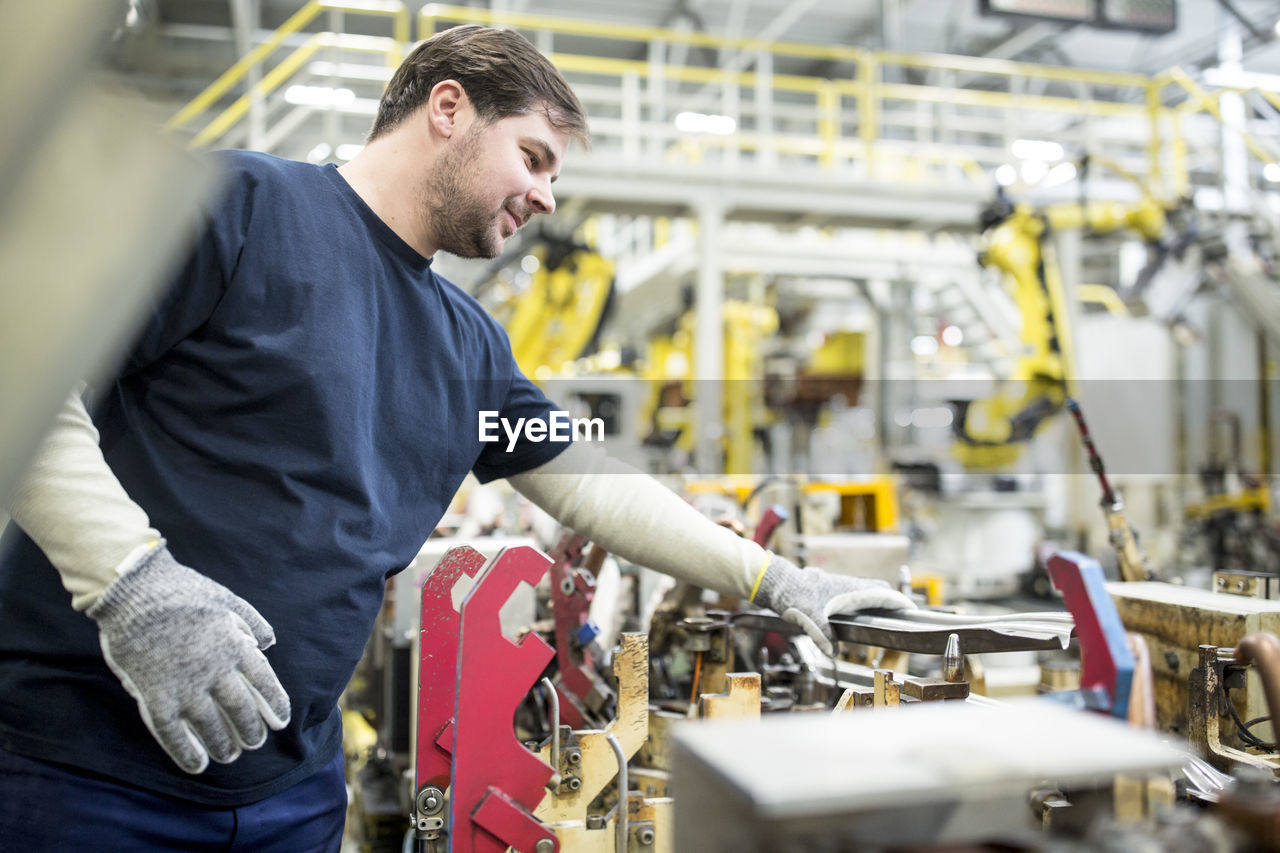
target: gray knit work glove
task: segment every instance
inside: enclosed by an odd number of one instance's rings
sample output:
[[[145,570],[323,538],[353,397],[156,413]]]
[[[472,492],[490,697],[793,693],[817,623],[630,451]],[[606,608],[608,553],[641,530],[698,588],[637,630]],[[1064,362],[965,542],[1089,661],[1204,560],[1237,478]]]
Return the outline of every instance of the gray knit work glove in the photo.
[[[204,772],[210,759],[223,764],[235,760],[243,750],[262,746],[270,729],[282,729],[290,720],[290,701],[262,651],[276,642],[272,628],[252,606],[218,583],[176,562],[163,544],[112,583],[86,613],[98,623],[103,658],[138,704],[144,722],[159,744],[182,770],[194,774]]]
[[[785,619],[801,627],[826,655],[833,656],[834,635],[828,620],[831,615],[871,609],[911,609],[917,606],[907,596],[893,589],[884,580],[857,578],[829,573],[813,567],[800,569],[782,557],[771,554],[752,601],[775,612]]]

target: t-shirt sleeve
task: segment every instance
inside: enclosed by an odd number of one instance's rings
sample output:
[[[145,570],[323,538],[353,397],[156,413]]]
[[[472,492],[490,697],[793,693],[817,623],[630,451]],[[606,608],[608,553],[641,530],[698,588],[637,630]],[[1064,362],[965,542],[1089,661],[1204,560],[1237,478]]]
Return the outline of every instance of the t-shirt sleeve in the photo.
[[[228,156],[214,156],[213,163],[221,172],[221,184],[204,206],[188,250],[167,285],[158,291],[147,307],[143,326],[127,356],[121,370],[122,377],[134,373],[157,361],[182,340],[188,337],[207,322],[229,286],[244,244],[244,234],[251,214],[253,183],[243,169],[236,169]]]
[[[571,442],[557,439],[549,433],[540,440],[530,440],[528,430],[520,429],[513,445],[503,426],[496,426],[493,431],[499,440],[484,443],[479,457],[473,467],[473,472],[481,483],[522,473],[544,464],[557,456],[567,448]],[[514,375],[494,422],[503,421],[514,429],[523,419],[526,425],[533,419],[551,425],[553,412],[560,411],[537,386],[513,366]]]

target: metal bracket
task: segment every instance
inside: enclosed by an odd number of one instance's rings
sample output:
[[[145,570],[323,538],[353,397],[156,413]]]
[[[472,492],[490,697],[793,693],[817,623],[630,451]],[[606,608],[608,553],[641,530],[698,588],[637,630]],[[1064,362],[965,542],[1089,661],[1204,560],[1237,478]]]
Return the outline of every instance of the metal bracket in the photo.
[[[648,733],[648,639],[644,634],[627,633],[622,636],[621,648],[613,655],[613,667],[619,686],[618,716],[603,729],[575,731],[572,735],[572,747],[561,747],[562,773],[572,770],[573,776],[581,781],[575,788],[565,788],[545,796],[535,813],[542,820],[550,824],[587,821],[587,807],[617,775],[617,761],[608,741],[610,734],[616,738],[628,759],[645,744]],[[543,757],[550,757],[544,748]]]

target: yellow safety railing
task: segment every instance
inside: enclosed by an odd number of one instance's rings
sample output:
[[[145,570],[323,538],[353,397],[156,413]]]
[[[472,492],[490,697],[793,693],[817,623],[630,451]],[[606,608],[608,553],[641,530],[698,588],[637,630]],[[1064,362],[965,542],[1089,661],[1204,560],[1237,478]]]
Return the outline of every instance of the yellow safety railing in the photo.
[[[1221,87],[1209,93],[1180,68],[1174,68],[1157,75],[1151,83],[1159,99],[1164,89],[1170,85],[1176,85],[1187,97],[1173,109],[1178,117],[1203,112],[1210,114],[1221,125],[1239,136],[1250,154],[1264,164],[1277,162],[1280,157],[1274,149],[1269,148],[1245,127],[1237,126],[1225,117],[1221,108],[1221,98],[1227,94],[1241,95],[1254,94],[1262,97],[1275,108],[1280,110],[1280,97],[1255,87],[1251,88]]]
[[[247,114],[254,100],[265,96],[276,89],[295,74],[321,49],[337,47],[349,51],[388,55],[396,54],[399,44],[390,38],[355,36],[331,33],[316,33],[279,63],[247,92],[229,106],[193,137],[190,144],[194,146],[207,145],[219,139]]]
[[[442,28],[460,23],[498,24],[523,31],[567,73],[626,78],[649,85],[650,109],[663,97],[655,89],[668,83],[691,82],[719,88],[737,107],[741,119],[760,115],[759,93],[762,87],[773,93],[806,93],[809,122],[800,134],[742,126],[731,142],[701,137],[695,149],[672,132],[662,150],[698,151],[698,156],[716,148],[804,155],[827,167],[856,162],[867,176],[895,180],[910,174],[928,178],[928,164],[955,168],[970,180],[988,183],[987,170],[1008,158],[1003,143],[972,152],[931,139],[905,139],[901,129],[905,110],[987,110],[984,120],[999,127],[1007,117],[1035,113],[1054,113],[1089,120],[1122,116],[1142,119],[1147,115],[1146,92],[1152,80],[1145,75],[1076,69],[970,57],[871,51],[855,47],[713,36],[704,33],[602,23],[554,16],[502,12],[441,4],[428,4],[419,15],[418,37],[425,38]],[[850,70],[844,79],[739,71],[734,67],[696,68],[666,64],[666,55],[676,46],[711,48],[770,58],[770,69],[778,58],[800,59],[847,65]],[[574,35],[580,45],[604,40],[616,44],[613,50],[597,52],[617,54],[616,42],[623,42],[649,56],[649,60],[622,61],[580,53],[571,56],[557,50],[556,38]],[[1005,84],[1008,91],[967,88],[960,85],[926,85],[893,79],[908,71],[930,75],[980,77]],[[1017,92],[1015,82],[1023,89],[1071,86],[1090,88],[1088,97]],[[666,117],[654,115],[649,123],[666,122]]]
[[[711,155],[727,160],[748,153],[767,166],[784,157],[884,181],[935,180],[941,173],[986,186],[991,170],[1009,160],[1008,144],[1015,135],[1061,139],[1140,186],[1148,196],[1169,199],[1187,190],[1190,153],[1181,129],[1187,116],[1203,111],[1230,128],[1218,103],[1228,89],[1207,92],[1178,68],[1153,76],[969,57],[865,50],[857,47],[716,36],[704,33],[430,3],[420,10],[417,35],[420,39],[460,22],[507,26],[525,32],[569,78],[587,105],[596,138],[620,138],[624,157],[702,163]],[[209,144],[227,133],[262,99],[304,68],[308,59],[324,47],[382,54],[394,66],[410,46],[411,17],[402,3],[383,0],[312,0],[169,120],[168,128],[184,128],[223,99],[256,68],[266,73],[195,135],[193,145]],[[314,33],[267,71],[268,58],[327,11],[392,18],[392,37],[381,39]],[[681,133],[673,125],[674,114],[701,104],[704,112],[728,113],[738,123],[732,136]],[[676,48],[709,48],[735,55],[718,68],[673,63]],[[1150,131],[1141,143],[1092,132],[1115,119],[1143,120]],[[1267,164],[1277,160],[1270,147],[1243,127],[1233,127],[1252,156]],[[823,63],[821,76],[772,72],[777,63]],[[1280,109],[1280,98],[1270,92],[1248,91]],[[1171,85],[1181,100],[1165,102]],[[565,50],[566,36],[573,38],[573,52]],[[617,59],[626,52],[646,59]]]
[[[206,112],[277,51],[289,37],[299,33],[323,13],[343,13],[392,18],[392,38],[374,41],[329,33],[316,33],[278,64],[247,92],[200,131],[192,141],[192,145],[203,145],[217,139],[244,116],[253,100],[267,95],[296,72],[320,47],[335,47],[384,53],[390,66],[398,65],[411,34],[411,17],[403,3],[383,0],[309,0],[264,41],[253,48],[165,123],[167,130],[181,129]]]

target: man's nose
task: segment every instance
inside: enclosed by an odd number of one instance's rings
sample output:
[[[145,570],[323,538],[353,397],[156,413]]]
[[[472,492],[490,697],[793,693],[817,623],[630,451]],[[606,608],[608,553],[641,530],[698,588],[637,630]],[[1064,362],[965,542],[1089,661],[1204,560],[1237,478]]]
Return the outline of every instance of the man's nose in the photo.
[[[552,214],[555,209],[555,199],[549,181],[537,183],[530,191],[528,195],[529,205],[534,212],[544,214]]]

